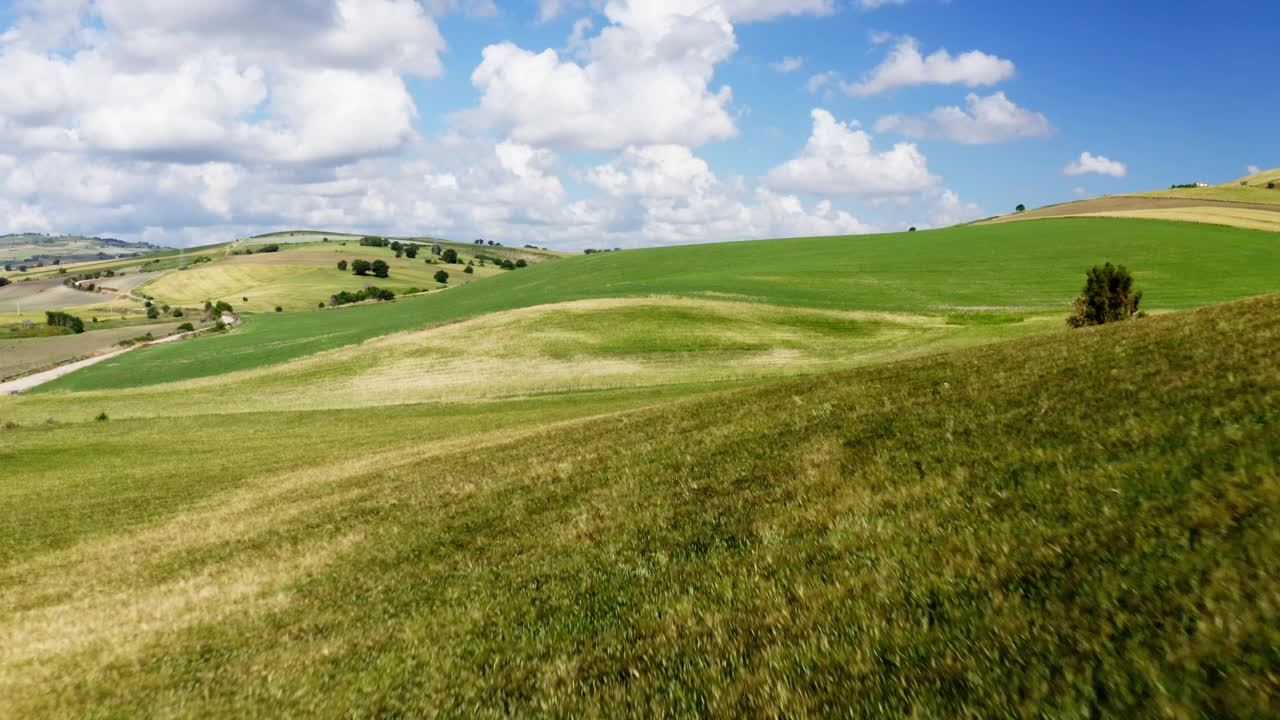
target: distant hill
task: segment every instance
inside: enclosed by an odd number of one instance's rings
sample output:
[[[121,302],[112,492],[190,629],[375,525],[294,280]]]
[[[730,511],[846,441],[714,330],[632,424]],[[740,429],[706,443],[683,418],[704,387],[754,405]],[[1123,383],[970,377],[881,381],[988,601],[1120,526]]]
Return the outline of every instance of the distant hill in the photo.
[[[76,235],[50,235],[35,233],[0,235],[0,262],[50,262],[56,259],[65,263],[141,255],[163,249],[159,246],[147,243],[124,241],[112,238],[89,237]]]
[[[990,219],[982,223],[993,223],[1061,217],[1079,217],[1083,216],[1150,219],[1232,226],[1239,228],[1280,232],[1280,169],[1272,169],[1217,185],[1201,187],[1174,187],[1170,189],[1102,197],[1054,205]]]

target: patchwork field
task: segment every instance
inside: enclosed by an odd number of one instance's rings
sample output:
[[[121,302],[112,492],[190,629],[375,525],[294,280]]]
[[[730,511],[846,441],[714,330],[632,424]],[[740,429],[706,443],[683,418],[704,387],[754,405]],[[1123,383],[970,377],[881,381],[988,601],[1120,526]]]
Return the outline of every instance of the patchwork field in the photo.
[[[0,713],[11,717],[169,715],[232,717],[299,715],[497,715],[532,708],[549,715],[822,716],[852,709],[866,716],[943,715],[961,706],[974,715],[1269,716],[1275,708],[1274,649],[1280,645],[1280,537],[1275,532],[1280,496],[1280,297],[1274,296],[1085,331],[1061,331],[913,360],[722,390],[715,384],[544,395],[529,399],[418,404],[357,411],[172,414],[190,388],[173,385],[155,417],[94,422],[89,415],[114,393],[34,396],[0,399],[0,417],[40,418],[1,431],[0,463],[23,470],[0,487],[0,583],[7,601],[0,609]],[[695,323],[730,309],[665,300],[648,305],[586,305],[530,342],[551,354],[576,331],[594,359],[617,357],[600,328],[618,328],[625,355],[635,354],[623,323],[693,312]],[[798,311],[771,320],[771,342],[809,334],[874,339],[888,318]],[[747,315],[741,338],[728,330],[655,338],[654,353],[739,352],[760,330]],[[477,364],[476,387],[508,372],[501,359],[520,350],[513,339],[490,376]],[[295,392],[323,391],[333,377],[301,378]],[[367,359],[403,360],[402,350],[371,346]],[[513,336],[525,318],[514,312],[494,332]],[[442,351],[457,351],[463,337],[443,338]],[[394,385],[367,390],[394,397]]]
[[[1272,232],[1280,232],[1280,205],[1274,210],[1264,210],[1223,205],[1224,206],[1158,207],[1142,210],[1108,211],[1089,213],[1082,216],[1164,220],[1182,222],[1221,225]]]
[[[173,332],[181,321],[133,325],[89,331],[81,334],[38,338],[10,339],[0,338],[0,380],[16,374],[51,366],[66,360],[94,355],[116,348],[120,341],[139,337],[151,332],[156,338]]]
[[[43,391],[124,388],[212,376],[274,364],[400,332],[521,308],[582,300],[656,295],[750,302],[812,309],[933,315],[1065,313],[1078,290],[1084,268],[1107,259],[1130,265],[1147,294],[1147,308],[1157,310],[1183,309],[1277,290],[1280,266],[1274,234],[1226,227],[1140,220],[1076,218],[875,236],[781,240],[678,247],[592,255],[525,268],[464,287],[392,303],[317,312],[256,316],[230,335],[147,349],[78,373],[46,386]]]

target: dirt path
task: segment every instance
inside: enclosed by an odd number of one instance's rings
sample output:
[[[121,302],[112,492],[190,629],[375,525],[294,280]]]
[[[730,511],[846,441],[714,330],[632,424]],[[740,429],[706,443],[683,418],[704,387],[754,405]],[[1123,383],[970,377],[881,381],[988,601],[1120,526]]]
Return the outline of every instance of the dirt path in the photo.
[[[150,342],[129,347],[93,357],[59,366],[55,368],[25,376],[11,381],[0,383],[0,395],[15,395],[52,381],[71,373],[146,346],[162,344],[182,339],[199,331],[194,331],[169,336]]]

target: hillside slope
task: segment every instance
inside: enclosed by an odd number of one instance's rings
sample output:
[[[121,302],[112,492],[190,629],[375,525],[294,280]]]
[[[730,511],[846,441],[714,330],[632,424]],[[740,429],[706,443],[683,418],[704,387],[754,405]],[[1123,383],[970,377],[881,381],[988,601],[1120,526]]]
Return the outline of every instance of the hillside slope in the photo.
[[[153,714],[209,717],[495,715],[941,716],[1265,717],[1276,714],[1280,615],[1280,294],[1201,310],[676,402],[583,395],[573,405],[512,402],[464,411],[432,405],[370,414],[288,413],[96,423],[93,448],[77,448],[87,425],[58,423],[7,430],[0,460],[24,468],[0,496],[0,515],[14,532],[1,557],[0,713],[13,717]],[[220,438],[172,453],[173,439]]]
[[[684,246],[593,255],[531,267],[431,296],[385,305],[253,318],[234,334],[146,349],[62,378],[44,390],[89,390],[132,387],[210,376],[282,362],[393,333],[519,308],[589,299],[664,295],[832,310],[948,314],[976,312],[1066,312],[1087,268],[1104,260],[1124,263],[1135,271],[1150,309],[1180,309],[1280,290],[1280,258],[1273,233],[1178,223],[1092,218],[962,227],[926,232],[835,238],[816,238]]]

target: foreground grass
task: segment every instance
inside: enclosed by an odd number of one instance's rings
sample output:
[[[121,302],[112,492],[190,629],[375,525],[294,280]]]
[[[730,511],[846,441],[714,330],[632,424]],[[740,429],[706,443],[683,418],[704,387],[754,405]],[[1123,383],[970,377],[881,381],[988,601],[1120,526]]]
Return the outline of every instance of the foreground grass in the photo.
[[[146,349],[65,377],[41,390],[94,390],[141,386],[211,376],[274,364],[390,334],[506,310],[579,300],[660,295],[752,301],[789,307],[947,315],[984,311],[1065,311],[1079,289],[1082,270],[1106,259],[1124,263],[1133,269],[1146,294],[1147,308],[1183,309],[1277,290],[1280,269],[1275,234],[1225,227],[1141,220],[1078,218],[964,227],[895,235],[802,239],[687,246],[594,255],[543,264],[430,296],[400,302],[332,311],[255,317],[231,335]]]
[[[173,511],[138,508],[133,496],[100,493],[95,514],[135,513],[128,527],[89,534],[60,516],[59,507],[76,504],[108,449],[60,464],[58,477],[84,479],[42,494],[37,512],[26,507],[44,482],[6,500],[43,539],[7,556],[0,579],[8,603],[0,616],[0,696],[8,716],[203,716],[632,715],[1085,716],[1259,717],[1277,714],[1280,635],[1280,366],[1280,295],[1123,325],[1043,336],[931,358],[739,390],[510,437],[442,415],[441,430],[399,414],[330,415],[335,430],[377,425],[384,442],[336,462],[321,449],[290,453],[318,431],[272,418],[232,420],[245,436],[271,429],[275,442],[245,442],[233,482]],[[159,434],[169,422],[137,420],[111,433]],[[48,431],[47,453],[76,429],[29,429],[19,445]],[[133,453],[138,472],[177,460]],[[3,460],[24,475],[27,461],[20,449]]]

